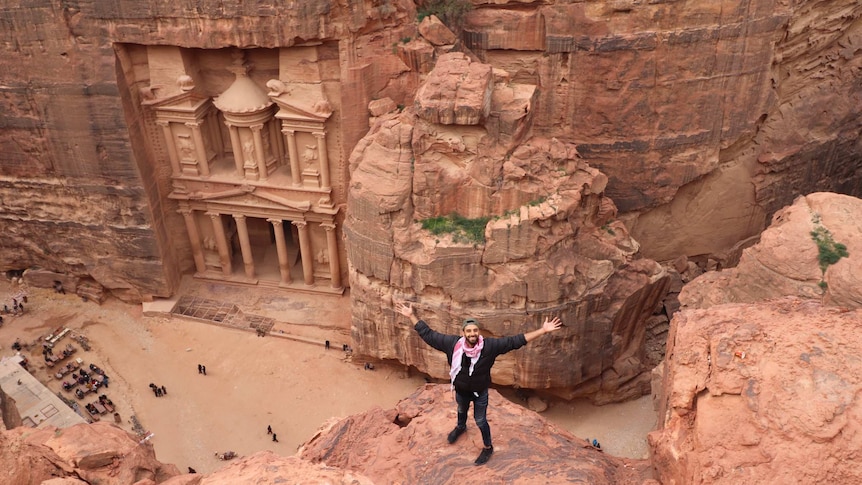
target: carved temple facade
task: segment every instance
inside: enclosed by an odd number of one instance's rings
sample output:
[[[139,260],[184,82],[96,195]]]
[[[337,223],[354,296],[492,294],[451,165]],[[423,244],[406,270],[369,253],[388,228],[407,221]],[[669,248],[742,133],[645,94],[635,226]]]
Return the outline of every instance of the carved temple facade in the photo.
[[[341,293],[346,281],[346,255],[341,241],[342,201],[336,200],[345,190],[344,156],[340,151],[338,119],[326,93],[322,75],[296,70],[297,64],[316,61],[317,47],[296,47],[268,53],[263,65],[278,60],[278,71],[259,73],[254,80],[247,52],[234,49],[214,61],[207,58],[213,54],[163,46],[146,48],[146,61],[151,73],[147,95],[142,100],[154,153],[161,170],[169,170],[170,188],[165,205],[175,204],[182,219],[181,233],[171,235],[186,238],[194,277],[253,285],[277,286],[289,290]],[[223,84],[205,79],[220,61],[215,77]],[[273,76],[263,83],[261,76]]]

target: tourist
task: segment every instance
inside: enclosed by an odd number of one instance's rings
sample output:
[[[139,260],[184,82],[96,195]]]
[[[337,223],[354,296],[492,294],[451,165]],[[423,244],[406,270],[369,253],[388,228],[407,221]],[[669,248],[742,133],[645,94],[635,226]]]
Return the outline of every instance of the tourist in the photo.
[[[267,433],[268,435],[272,434],[272,430],[271,425],[268,425],[267,428]]]
[[[201,368],[203,375],[207,376],[206,366],[204,365],[202,365]]]
[[[491,383],[491,369],[497,356],[522,347],[539,336],[559,329],[563,324],[557,316],[552,319],[546,318],[541,328],[530,332],[507,337],[486,339],[480,335],[479,322],[471,317],[463,321],[461,336],[441,334],[433,330],[422,320],[417,317],[411,304],[407,303],[397,303],[396,310],[402,315],[410,319],[421,338],[434,349],[444,352],[450,365],[450,378],[455,395],[457,406],[457,424],[447,437],[449,444],[454,443],[465,431],[470,402],[474,404],[474,421],[481,432],[484,447],[474,463],[480,466],[489,460],[493,452],[490,427],[486,418],[488,402],[488,390]]]
[[[202,369],[202,365],[200,364],[197,365],[198,371],[198,373],[201,374],[203,373]]]
[[[278,442],[277,435],[278,434],[274,433],[272,435],[272,441],[274,442]]]

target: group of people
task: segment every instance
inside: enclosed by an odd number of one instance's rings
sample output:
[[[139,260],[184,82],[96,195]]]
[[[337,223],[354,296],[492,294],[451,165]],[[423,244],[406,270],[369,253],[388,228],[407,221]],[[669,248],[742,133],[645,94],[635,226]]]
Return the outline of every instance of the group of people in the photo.
[[[155,397],[161,397],[167,395],[166,387],[164,385],[160,386],[157,385],[153,383],[150,383],[149,386],[154,393]]]
[[[12,305],[11,310],[8,304],[3,303],[2,314],[0,314],[0,324],[4,323],[3,322],[3,315],[10,315],[16,316],[24,313],[24,303],[28,302],[26,294],[22,296],[13,298],[12,301]]]
[[[206,370],[206,366],[201,364],[199,364],[197,365],[198,369],[198,373],[203,375],[206,376],[207,374]]]
[[[275,432],[273,432],[271,425],[268,425],[267,428],[267,434],[272,436],[272,441],[274,442],[278,442],[277,435]]]

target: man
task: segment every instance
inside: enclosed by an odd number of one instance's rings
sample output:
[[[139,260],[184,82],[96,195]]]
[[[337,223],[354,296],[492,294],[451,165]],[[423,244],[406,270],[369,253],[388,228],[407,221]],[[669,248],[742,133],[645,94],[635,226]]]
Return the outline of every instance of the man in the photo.
[[[447,439],[450,444],[455,442],[466,429],[467,415],[471,401],[474,406],[474,419],[482,435],[484,447],[475,461],[476,465],[486,464],[493,452],[490,427],[486,419],[486,412],[488,404],[488,389],[491,383],[491,369],[497,356],[522,347],[539,336],[559,329],[563,325],[559,318],[546,319],[540,329],[524,334],[499,338],[482,338],[477,320],[469,318],[462,323],[462,336],[440,334],[433,330],[422,320],[415,315],[412,305],[408,303],[397,303],[396,310],[401,314],[410,319],[421,338],[430,346],[445,353],[450,366],[450,377],[457,405],[457,425],[449,434]]]

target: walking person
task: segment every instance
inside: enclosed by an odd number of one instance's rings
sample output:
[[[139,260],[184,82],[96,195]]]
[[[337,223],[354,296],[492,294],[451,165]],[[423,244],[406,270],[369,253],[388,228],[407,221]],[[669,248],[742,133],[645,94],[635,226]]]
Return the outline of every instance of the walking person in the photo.
[[[444,334],[434,331],[422,320],[417,317],[411,304],[407,303],[397,303],[396,310],[402,315],[410,319],[416,331],[423,340],[434,349],[444,352],[450,365],[450,377],[457,405],[457,425],[448,435],[447,440],[452,445],[465,431],[470,402],[474,407],[474,420],[481,433],[484,447],[474,463],[481,466],[489,460],[493,452],[490,426],[486,418],[488,403],[488,390],[491,383],[491,369],[498,356],[520,348],[538,337],[556,330],[563,325],[558,317],[551,319],[546,318],[541,328],[527,333],[499,338],[485,338],[480,335],[479,322],[473,318],[463,320],[461,336]]]
[[[272,435],[272,441],[274,442],[278,442],[277,435],[278,434],[274,433]]]
[[[198,373],[201,374],[203,373],[202,366],[203,365],[199,364],[197,365],[198,371]]]
[[[268,425],[267,428],[267,434],[269,435],[273,434],[272,430],[271,425]]]
[[[207,375],[206,369],[206,366],[204,365],[202,365],[201,368],[203,375],[207,376],[205,375]]]
[[[165,385],[161,386],[161,391],[163,395],[167,395],[166,387],[164,386]]]

